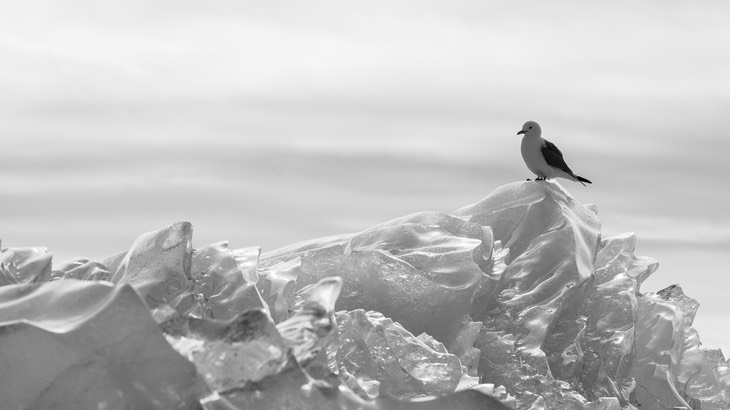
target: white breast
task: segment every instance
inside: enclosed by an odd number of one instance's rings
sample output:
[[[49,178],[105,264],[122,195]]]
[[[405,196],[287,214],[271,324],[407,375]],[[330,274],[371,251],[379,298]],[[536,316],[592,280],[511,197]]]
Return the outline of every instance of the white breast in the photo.
[[[552,176],[552,170],[546,162],[541,152],[542,144],[542,139],[534,136],[523,136],[521,144],[521,152],[523,159],[530,170],[539,177],[543,178]]]

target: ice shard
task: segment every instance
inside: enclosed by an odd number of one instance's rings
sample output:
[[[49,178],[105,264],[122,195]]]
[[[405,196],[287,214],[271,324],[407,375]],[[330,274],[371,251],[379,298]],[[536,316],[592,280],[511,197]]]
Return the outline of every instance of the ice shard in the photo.
[[[286,342],[295,357],[300,364],[306,364],[317,355],[319,351],[325,347],[329,335],[335,328],[334,307],[342,286],[342,281],[339,277],[323,278],[316,284],[302,289],[297,296],[299,300],[295,305],[296,313],[284,322],[279,323],[276,327]]]
[[[698,334],[691,326],[699,304],[694,299],[687,297],[679,286],[673,285],[654,294],[646,294],[639,298],[637,325],[636,357],[633,363],[633,374],[636,379],[636,388],[632,395],[642,408],[651,409],[669,408],[682,406],[693,409],[723,409],[730,408],[728,364],[720,351],[701,347]]]
[[[301,263],[300,258],[295,258],[288,261],[274,264],[259,270],[259,280],[255,285],[269,308],[270,313],[275,322],[279,323],[285,320],[289,317],[289,306],[293,304],[297,283],[298,273]]]
[[[490,396],[474,390],[455,393],[447,397],[430,396],[411,400],[401,400],[385,396],[378,397],[373,400],[365,400],[357,396],[342,386],[314,379],[292,359],[278,377],[268,379],[258,385],[258,389],[248,390],[237,390],[212,394],[200,400],[204,410],[236,410],[241,409],[260,410],[283,409],[316,410],[438,410],[444,409],[457,410],[511,410],[507,406]]]
[[[154,409],[189,408],[194,405],[196,397],[193,388],[197,375],[194,366],[174,351],[166,341],[140,297],[129,285],[115,287],[101,282],[62,280],[37,284],[0,287],[0,393],[3,408],[14,409],[145,408]]]
[[[616,397],[624,406],[628,405],[630,392],[635,388],[634,380],[630,373],[634,355],[635,325],[637,318],[637,296],[641,279],[658,268],[656,261],[646,258],[638,258],[634,256],[635,238],[634,234],[625,234],[601,240],[597,254],[595,264],[596,269],[593,284],[578,312],[579,317],[587,318],[581,324],[580,334],[570,351],[581,353],[560,363],[557,356],[553,362],[554,366],[564,369],[561,375],[578,377],[588,399],[594,400],[600,397]]]
[[[222,320],[228,320],[249,309],[259,308],[267,309],[255,285],[258,280],[257,267],[260,251],[259,247],[231,250],[226,242],[220,242],[194,250],[192,254],[191,278],[193,283],[189,290],[178,296],[172,304],[182,312],[197,317]]]
[[[437,346],[415,337],[397,323],[377,312],[360,310],[337,313],[338,331],[338,345],[330,345],[330,349],[336,348],[336,360],[338,371],[343,377],[350,388],[368,398],[384,395],[401,399],[425,395],[444,395],[455,391],[463,375],[461,363],[458,357],[447,352],[443,345]]]
[[[289,359],[289,348],[264,310],[259,308],[246,311],[227,321],[212,320],[180,316],[178,312],[170,312],[160,307],[156,316],[170,344],[181,354],[193,363],[206,383],[208,392],[222,392],[234,389],[243,389],[281,372]]]
[[[146,303],[152,308],[171,301],[185,291],[191,288],[193,282],[190,273],[192,254],[192,225],[187,222],[181,222],[164,229],[143,234],[134,243],[131,248],[124,256],[112,277],[114,283],[128,283],[134,286],[145,299]]]

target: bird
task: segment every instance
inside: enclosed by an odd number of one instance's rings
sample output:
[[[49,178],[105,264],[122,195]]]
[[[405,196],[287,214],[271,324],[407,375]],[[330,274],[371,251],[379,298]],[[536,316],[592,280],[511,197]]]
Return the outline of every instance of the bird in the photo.
[[[585,186],[585,183],[592,184],[590,180],[575,174],[566,163],[560,150],[555,144],[541,137],[541,127],[536,121],[527,121],[516,135],[523,135],[521,146],[521,150],[522,156],[528,168],[537,176],[536,181],[549,179],[559,177],[579,182]]]

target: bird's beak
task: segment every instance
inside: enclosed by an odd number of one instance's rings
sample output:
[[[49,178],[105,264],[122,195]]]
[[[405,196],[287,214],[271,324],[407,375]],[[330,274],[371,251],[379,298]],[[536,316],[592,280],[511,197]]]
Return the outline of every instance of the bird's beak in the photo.
[[[518,132],[517,135],[525,134],[527,132],[524,130],[522,130]]]

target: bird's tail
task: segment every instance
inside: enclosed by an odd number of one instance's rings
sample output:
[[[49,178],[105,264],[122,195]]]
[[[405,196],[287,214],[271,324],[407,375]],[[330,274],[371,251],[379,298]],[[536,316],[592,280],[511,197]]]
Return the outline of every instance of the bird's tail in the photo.
[[[586,186],[585,183],[591,184],[593,183],[589,180],[583,177],[576,175],[575,176],[578,181],[579,182],[585,186]]]

